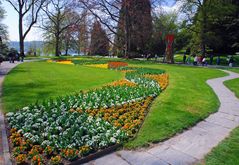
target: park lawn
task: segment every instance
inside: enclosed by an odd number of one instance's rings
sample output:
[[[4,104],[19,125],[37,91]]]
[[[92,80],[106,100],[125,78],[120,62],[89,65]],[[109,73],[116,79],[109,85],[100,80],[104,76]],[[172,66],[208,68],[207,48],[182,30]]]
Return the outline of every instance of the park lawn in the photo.
[[[121,79],[124,75],[122,73],[105,69],[94,68],[77,65],[78,66],[70,65],[58,64],[42,62],[27,62],[19,65],[10,72],[6,77],[4,81],[3,88],[3,100],[4,112],[15,111],[19,108],[21,108],[30,104],[34,103],[38,100],[40,101],[51,98],[55,98],[60,96],[64,96],[81,90],[85,90],[95,88],[103,85],[113,81]]]
[[[239,163],[239,156],[238,158],[239,152],[239,127],[237,128],[235,128],[231,133],[229,137],[224,140],[208,154],[205,158],[205,163],[208,165],[215,165],[213,164],[222,165],[238,165]],[[229,80],[223,83],[228,87],[228,88],[234,92],[239,99],[239,79],[232,79],[234,80]],[[231,69],[229,70],[235,72],[239,73],[239,69]]]
[[[148,146],[152,142],[158,142],[169,138],[185,129],[190,127],[194,125],[201,120],[205,118],[210,114],[217,111],[220,103],[217,97],[211,88],[206,84],[206,80],[218,77],[226,76],[227,74],[221,71],[213,69],[193,67],[180,66],[172,65],[157,65],[140,65],[144,67],[156,68],[165,69],[168,74],[169,72],[169,85],[167,89],[156,98],[152,105],[149,113],[146,118],[144,123],[137,136],[135,139],[125,144],[125,147],[130,149],[144,146]]]
[[[237,79],[229,80],[224,82],[224,83],[230,90],[234,92],[237,97],[239,98],[239,78]],[[228,69],[233,72],[239,73],[239,69],[233,68],[235,69]]]

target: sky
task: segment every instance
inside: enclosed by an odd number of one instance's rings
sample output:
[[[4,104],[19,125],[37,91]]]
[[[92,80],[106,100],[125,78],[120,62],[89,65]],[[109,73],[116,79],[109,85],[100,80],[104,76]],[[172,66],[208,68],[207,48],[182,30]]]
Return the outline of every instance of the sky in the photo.
[[[18,28],[18,17],[17,13],[9,3],[5,1],[4,0],[2,5],[3,7],[6,11],[6,17],[3,21],[4,24],[8,26],[9,38],[12,41],[19,41]],[[25,40],[26,41],[39,41],[43,40],[41,34],[42,34],[40,30],[36,28],[33,28],[28,34]],[[167,12],[173,11],[178,9],[179,5],[178,3],[173,3],[173,0],[166,0],[167,3],[162,4],[162,8]]]

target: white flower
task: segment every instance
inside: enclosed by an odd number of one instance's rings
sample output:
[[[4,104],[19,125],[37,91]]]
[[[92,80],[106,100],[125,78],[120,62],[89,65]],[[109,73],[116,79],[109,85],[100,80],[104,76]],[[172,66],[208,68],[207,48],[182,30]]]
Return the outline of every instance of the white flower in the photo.
[[[29,110],[29,107],[26,107],[22,108],[23,111],[25,111]]]
[[[116,143],[116,138],[112,137],[110,138],[110,142],[115,143]]]

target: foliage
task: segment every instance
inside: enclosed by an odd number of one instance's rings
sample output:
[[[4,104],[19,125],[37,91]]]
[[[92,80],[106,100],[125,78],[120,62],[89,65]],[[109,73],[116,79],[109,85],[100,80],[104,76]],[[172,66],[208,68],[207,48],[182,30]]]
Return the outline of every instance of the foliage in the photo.
[[[238,51],[238,43],[237,39],[238,33],[238,29],[237,27],[239,22],[238,17],[239,12],[238,1],[218,0],[210,0],[204,1],[188,0],[184,1],[182,0],[183,3],[182,8],[183,12],[188,16],[187,21],[188,30],[189,29],[193,35],[193,37],[189,46],[193,48],[193,52],[201,52],[204,56],[207,48],[213,49],[215,53],[234,53]]]
[[[124,50],[129,52],[130,53],[126,55],[130,57],[134,57],[139,53],[147,53],[149,50],[149,43],[147,42],[151,40],[152,31],[153,29],[152,25],[151,8],[151,4],[149,0],[124,0],[121,5],[120,14],[118,24],[118,29],[116,38],[115,42],[116,48],[120,51]]]
[[[99,21],[96,20],[93,25],[93,27],[91,33],[91,38],[90,51],[91,55],[100,55],[105,56],[109,54],[109,43],[107,35],[105,31],[102,27]]]
[[[2,59],[6,58],[8,51],[8,46],[6,44],[7,38],[8,40],[8,35],[7,28],[2,22],[2,21],[5,17],[5,11],[2,7],[1,4],[1,0],[0,3],[0,60],[4,60]]]

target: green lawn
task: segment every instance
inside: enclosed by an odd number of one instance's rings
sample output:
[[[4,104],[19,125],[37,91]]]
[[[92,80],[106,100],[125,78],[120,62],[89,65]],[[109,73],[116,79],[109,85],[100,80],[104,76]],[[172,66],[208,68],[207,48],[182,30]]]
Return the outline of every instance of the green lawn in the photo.
[[[135,61],[129,62],[134,66],[156,68],[166,70],[170,77],[170,85],[153,103],[149,113],[137,137],[132,141],[126,144],[125,147],[134,148],[147,145],[151,142],[157,142],[168,138],[183,130],[192,126],[209,115],[217,110],[219,106],[219,102],[216,96],[210,87],[206,84],[206,80],[209,79],[224,76],[227,74],[218,70],[204,68],[156,64],[147,64],[147,62]],[[81,66],[72,66],[39,62],[33,63],[25,63],[19,66],[8,75],[4,83],[4,94],[3,98],[5,111],[14,111],[16,107],[20,107],[34,102],[38,99],[46,99],[50,97],[55,97],[81,90],[99,86],[108,82],[121,78],[122,74],[118,72]]]
[[[212,152],[205,157],[205,161],[207,165],[238,165],[239,163],[239,127],[235,129],[234,129],[229,137],[220,143],[217,147],[212,150]],[[239,99],[239,79],[233,79],[235,80],[230,80],[223,83],[228,87],[228,88],[234,92]],[[231,69],[229,70],[235,72],[239,73],[239,69]]]
[[[25,106],[29,104],[34,103],[38,100],[42,100],[50,98],[54,98],[59,96],[63,96],[74,92],[78,92],[82,90],[98,87],[102,85],[122,78],[123,74],[119,72],[103,69],[80,66],[67,65],[42,62],[32,62],[30,63],[25,63],[21,64],[15,68],[7,75],[3,85],[3,92],[4,112],[14,111],[18,108]]]
[[[165,69],[170,76],[169,87],[156,99],[152,105],[150,112],[147,117],[145,121],[136,138],[125,145],[125,147],[130,148],[134,148],[147,145],[151,142],[156,142],[161,141],[168,138],[185,129],[192,126],[212,113],[218,110],[219,104],[218,99],[210,87],[206,84],[206,80],[209,79],[223,76],[227,75],[225,73],[218,70],[202,68],[192,67],[187,67],[171,65],[142,65],[140,66],[147,67]]]
[[[238,79],[230,80],[229,80],[223,83],[229,88],[229,89],[233,91],[238,98],[239,98],[239,77]],[[235,72],[239,73],[239,69],[237,69],[233,68],[235,69],[231,69],[229,70]]]

